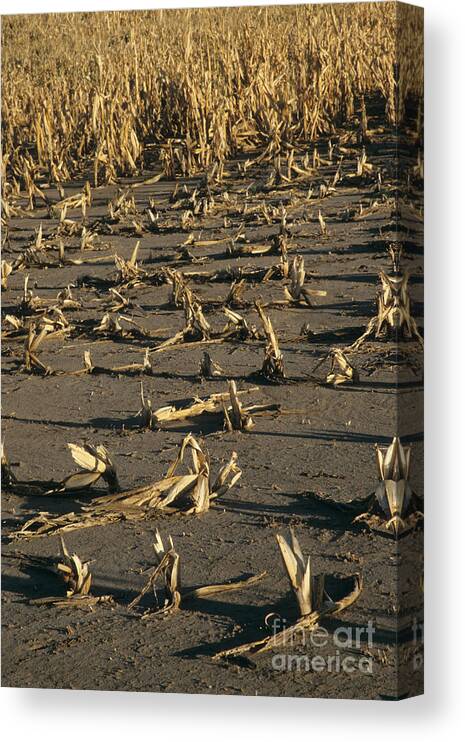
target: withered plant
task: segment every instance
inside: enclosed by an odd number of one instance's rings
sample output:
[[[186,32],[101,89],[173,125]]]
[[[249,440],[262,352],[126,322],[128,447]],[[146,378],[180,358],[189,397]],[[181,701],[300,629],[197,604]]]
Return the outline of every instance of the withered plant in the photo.
[[[20,560],[21,566],[50,572],[60,578],[61,583],[64,583],[65,598],[54,596],[29,600],[31,604],[40,605],[50,605],[56,607],[77,607],[81,608],[90,607],[100,603],[112,603],[113,599],[111,595],[94,596],[90,593],[92,578],[90,567],[91,562],[82,561],[77,554],[70,554],[62,537],[60,537],[60,555],[55,557],[36,556],[20,553],[9,555]]]
[[[192,514],[201,514],[207,512],[212,502],[233,487],[243,474],[237,464],[237,453],[233,451],[227,463],[220,467],[217,476],[213,477],[208,453],[190,433],[183,440],[176,458],[169,468],[164,478],[137,488],[107,495],[94,499],[91,504],[83,507],[80,512],[54,516],[47,512],[42,512],[25,523],[23,527],[12,534],[12,538],[17,539],[35,538],[85,528],[104,525],[123,520],[138,520],[153,516],[158,512],[169,514],[179,513]],[[186,474],[177,474],[178,469],[184,461],[187,449],[191,455],[191,465]]]
[[[1,261],[1,289],[7,289],[8,277],[12,273],[13,269],[13,265],[9,263],[3,259]]]
[[[403,245],[400,241],[397,241],[389,243],[388,248],[388,253],[392,262],[392,269],[395,274],[401,274],[401,263],[403,252]]]
[[[121,176],[134,176],[153,164],[153,141],[158,143],[160,171],[149,182],[164,176],[190,175],[210,169],[210,179],[223,177],[224,163],[230,155],[261,148],[262,161],[272,165],[272,187],[286,186],[299,172],[295,146],[334,132],[334,120],[353,121],[357,103],[374,94],[380,94],[389,125],[402,119],[407,97],[421,93],[421,63],[406,66],[402,57],[396,68],[398,23],[395,6],[368,5],[327,8],[270,8],[265,22],[251,10],[184,10],[180,14],[164,13],[157,16],[157,34],[153,34],[154,15],[145,11],[88,18],[84,13],[76,17],[71,30],[64,34],[65,18],[50,26],[48,17],[7,18],[2,31],[3,65],[3,150],[8,200],[14,209],[13,182],[20,179],[30,208],[50,200],[41,186],[45,175],[51,182],[62,183],[92,166],[94,184],[113,183]],[[418,12],[405,30],[413,58],[419,58],[421,16]],[[202,214],[216,206],[208,185],[202,184],[190,209]],[[90,188],[55,205],[60,210],[64,204],[86,211]],[[32,68],[17,64],[16,50],[29,46],[36,63]],[[361,102],[359,142],[369,137]],[[273,60],[273,64],[256,74],[257,58]],[[301,168],[306,177],[312,164],[304,161]],[[239,65],[243,73],[238,78],[230,75]],[[312,50],[311,75],[308,69],[308,49]],[[47,54],[43,54],[43,39],[47,38]],[[244,175],[248,166],[245,160],[241,166]],[[316,157],[312,170],[321,164]]]
[[[223,405],[225,422],[225,426],[228,431],[237,430],[249,430],[254,424],[252,417],[243,406],[238,396],[236,384],[234,381],[229,381],[229,397],[230,405],[228,408],[223,400]]]
[[[304,286],[306,277],[304,258],[301,256],[295,256],[289,268],[288,275],[290,282],[289,287],[284,287],[285,298],[292,304],[298,304],[303,300],[308,306],[312,306],[311,296],[327,296],[327,291],[310,289]]]
[[[119,483],[115,468],[104,445],[96,445],[86,444],[82,447],[71,443],[67,443],[72,457],[76,464],[81,467],[81,471],[70,475],[63,480],[53,492],[58,492],[84,489],[92,486],[101,478],[105,481],[110,492],[115,492],[119,490]]]
[[[270,380],[281,380],[285,378],[283,356],[279,348],[278,342],[269,316],[265,314],[264,310],[259,302],[255,302],[255,306],[261,320],[266,338],[265,352],[265,356],[261,371],[264,377]]]
[[[249,339],[259,339],[259,332],[254,324],[249,324],[245,318],[239,312],[231,310],[227,306],[223,307],[223,311],[226,316],[228,321],[223,330],[222,336],[226,339],[232,339],[242,341]]]
[[[224,371],[220,365],[216,362],[215,362],[207,351],[204,351],[200,363],[199,374],[202,378],[209,379],[216,377],[220,377],[225,375]]]
[[[156,603],[141,614],[142,621],[150,618],[169,615],[174,613],[184,606],[188,601],[224,592],[229,592],[241,589],[255,584],[266,576],[266,572],[247,578],[232,580],[226,583],[206,585],[195,588],[184,588],[181,584],[181,559],[174,546],[172,537],[168,535],[168,546],[164,545],[158,529],[155,534],[155,541],[153,546],[157,562],[157,566],[153,568],[145,585],[140,592],[128,606],[129,610],[134,609],[148,593],[152,593]],[[156,585],[158,578],[162,578],[164,585],[164,602],[160,605],[157,593]]]
[[[137,263],[138,252],[140,247],[140,241],[138,241],[132,252],[131,256],[128,261],[116,254],[114,257],[116,267],[118,271],[117,283],[126,285],[129,283],[134,284],[144,273],[144,272]]]
[[[37,373],[45,376],[50,375],[54,372],[51,367],[44,364],[38,357],[39,348],[49,333],[49,327],[45,326],[40,329],[34,324],[30,323],[28,333],[24,347],[24,369],[31,373]]]
[[[420,510],[420,503],[418,497],[412,492],[409,482],[411,446],[404,447],[396,435],[388,447],[376,446],[376,453],[378,472],[380,481],[370,505],[368,511],[357,516],[354,522],[362,522],[375,529],[393,532],[396,537],[403,532],[411,529],[422,516]]]
[[[397,337],[414,338],[423,346],[423,339],[419,332],[415,321],[411,314],[410,299],[408,288],[409,274],[405,273],[401,275],[389,276],[382,271],[379,275],[381,282],[381,289],[378,293],[378,315],[370,320],[364,333],[350,346],[350,350],[357,350],[372,334],[377,339],[393,334]]]
[[[1,480],[4,487],[9,486],[17,481],[15,474],[12,470],[11,465],[5,450],[4,441],[1,441],[0,445],[1,455]]]
[[[216,654],[214,658],[222,658],[241,655],[247,653],[260,653],[278,647],[282,647],[298,633],[315,630],[322,618],[332,614],[338,613],[350,606],[357,600],[362,590],[362,581],[359,575],[353,576],[354,586],[352,591],[339,600],[332,600],[327,593],[325,587],[325,575],[312,575],[310,558],[305,559],[302,552],[297,538],[291,528],[290,539],[277,534],[277,540],[286,573],[297,603],[300,616],[297,621],[290,626],[258,640],[229,649],[223,650]]]
[[[195,398],[191,404],[180,408],[170,405],[159,408],[152,413],[153,421],[157,424],[182,420],[189,418],[193,418],[208,413],[217,414],[222,412],[224,408],[224,403],[230,401],[230,389],[226,392],[214,393],[205,399]],[[257,391],[258,387],[251,387],[247,390],[235,391],[235,397],[246,395]]]
[[[357,383],[359,380],[359,374],[357,370],[349,361],[343,350],[339,348],[333,348],[330,352],[330,369],[327,375],[326,380],[327,383],[336,386],[346,383]]]

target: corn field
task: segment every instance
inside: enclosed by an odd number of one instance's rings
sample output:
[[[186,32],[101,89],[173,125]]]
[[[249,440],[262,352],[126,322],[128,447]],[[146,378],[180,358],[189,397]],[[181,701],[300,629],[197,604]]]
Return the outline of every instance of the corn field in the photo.
[[[56,183],[86,172],[93,172],[93,185],[112,182],[119,176],[135,175],[159,161],[166,175],[193,174],[251,149],[266,148],[276,156],[288,145],[313,140],[321,134],[330,134],[359,115],[363,96],[382,95],[389,124],[401,118],[408,97],[419,93],[422,78],[421,55],[401,53],[415,41],[422,17],[411,13],[400,19],[401,8],[394,3],[352,5],[209,9],[4,17],[2,27],[2,115],[3,167],[8,179],[23,181],[45,177]]]

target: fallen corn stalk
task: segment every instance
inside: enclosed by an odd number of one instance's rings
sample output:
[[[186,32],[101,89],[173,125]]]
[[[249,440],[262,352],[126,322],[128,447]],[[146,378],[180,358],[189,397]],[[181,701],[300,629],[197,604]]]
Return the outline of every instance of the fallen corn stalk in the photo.
[[[207,399],[195,399],[193,403],[183,408],[177,408],[174,406],[167,406],[159,408],[152,413],[153,421],[158,425],[162,423],[178,421],[199,416],[208,413],[218,414],[222,412],[224,407],[225,402],[230,400],[230,391],[211,394]],[[236,397],[252,393],[258,390],[258,387],[253,387],[236,392]]]
[[[12,534],[12,538],[18,539],[39,537],[107,524],[123,520],[140,520],[151,516],[160,511],[170,514],[181,512],[187,514],[198,514],[206,512],[214,499],[222,495],[234,486],[243,474],[237,465],[237,453],[233,451],[228,462],[221,467],[216,477],[213,478],[208,453],[190,433],[183,440],[177,457],[168,470],[164,478],[147,485],[130,490],[107,495],[94,499],[90,505],[82,507],[80,512],[54,516],[47,512],[42,512],[25,523],[21,529]],[[184,461],[186,450],[191,452],[191,464],[187,474],[177,474],[178,468]]]

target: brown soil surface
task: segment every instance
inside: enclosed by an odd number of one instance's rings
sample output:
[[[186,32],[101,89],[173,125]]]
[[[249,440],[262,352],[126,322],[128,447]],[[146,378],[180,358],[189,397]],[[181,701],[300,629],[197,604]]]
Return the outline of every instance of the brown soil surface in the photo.
[[[7,686],[355,698],[392,698],[420,691],[422,672],[413,670],[409,681],[403,679],[402,668],[413,667],[417,649],[409,633],[399,653],[395,628],[419,606],[421,532],[411,532],[399,540],[354,525],[312,499],[312,493],[342,502],[373,493],[377,483],[374,444],[388,445],[396,431],[412,446],[412,483],[421,482],[422,458],[421,375],[408,365],[415,342],[368,341],[352,359],[360,373],[360,383],[335,388],[310,380],[314,368],[332,346],[345,347],[358,337],[375,312],[379,270],[391,269],[385,246],[399,235],[387,184],[394,184],[393,141],[388,132],[367,149],[369,161],[384,171],[380,194],[375,179],[353,185],[346,178],[327,199],[305,199],[309,186],[334,175],[336,164],[321,167],[317,178],[261,192],[270,165],[253,165],[241,179],[235,163],[228,165],[229,176],[221,186],[211,185],[217,208],[186,231],[172,225],[181,215],[168,202],[175,184],[166,180],[133,191],[141,213],[150,204],[159,215],[160,231],[140,236],[139,264],[151,275],[165,265],[186,272],[278,264],[279,256],[233,258],[225,253],[226,243],[189,249],[205,261],[194,265],[175,259],[190,230],[203,241],[234,235],[243,222],[249,243],[262,244],[279,230],[279,206],[283,202],[288,213],[290,257],[304,255],[309,287],[328,291],[326,297],[315,297],[314,307],[270,307],[269,311],[284,355],[286,382],[274,385],[255,376],[263,361],[263,341],[225,342],[205,347],[225,371],[225,377],[202,381],[197,373],[204,346],[187,347],[152,354],[153,374],[37,375],[21,370],[23,343],[7,337],[3,343],[3,437],[17,480],[61,480],[75,469],[65,443],[102,443],[111,453],[122,486],[127,489],[162,477],[187,431],[205,440],[214,469],[236,449],[243,477],[202,516],[162,515],[136,522],[128,521],[66,533],[67,548],[93,562],[93,594],[113,594],[115,605],[98,605],[92,610],[31,605],[29,599],[56,594],[56,583],[40,572],[23,569],[11,556],[17,550],[36,555],[53,555],[59,550],[56,536],[15,542],[8,535],[40,510],[59,513],[78,509],[90,496],[29,497],[3,489],[3,683]],[[134,304],[121,312],[151,332],[149,336],[98,339],[93,331],[103,315],[115,269],[113,253],[129,258],[137,238],[115,225],[113,234],[99,233],[106,250],[79,251],[79,236],[67,240],[68,257],[106,257],[102,263],[14,271],[3,294],[3,315],[16,313],[27,272],[31,289],[42,298],[52,299],[69,284],[84,308],[64,313],[75,329],[64,339],[44,341],[40,360],[58,372],[83,368],[83,352],[90,349],[94,364],[106,368],[142,360],[145,347],[154,348],[183,327],[183,311],[169,306],[170,285],[153,282],[123,292]],[[332,636],[337,627],[357,628],[372,620],[376,629],[374,646],[339,650],[340,656],[371,657],[373,672],[302,671],[273,669],[273,652],[232,661],[212,660],[213,653],[263,635],[266,615],[274,612],[292,619],[296,611],[274,537],[294,526],[305,554],[311,555],[314,571],[334,575],[362,574],[364,587],[360,598],[351,608],[323,624]],[[172,537],[181,556],[183,585],[194,586],[268,571],[267,578],[250,588],[197,600],[169,618],[144,622],[126,608],[145,582],[143,571],[154,564],[152,545],[155,528]],[[226,379],[235,379],[240,390],[258,384],[250,403],[279,403],[281,411],[257,415],[249,433],[224,433],[220,417],[206,416],[154,431],[137,428],[140,382],[155,408],[226,390]],[[58,225],[39,204],[30,215],[12,219],[4,258],[11,262],[32,240],[41,222],[46,235]],[[404,267],[412,272],[411,289],[415,317],[423,316],[418,247],[422,226],[414,217],[404,227]],[[202,301],[214,331],[226,324],[220,305],[230,287],[230,281],[201,283],[192,279],[189,284]],[[259,298],[265,303],[283,299],[282,280],[247,284],[243,299],[252,305],[238,311],[261,329],[252,301]],[[95,188],[86,222],[107,216],[107,202],[116,195],[116,187]],[[362,219],[343,221],[341,214],[377,199],[381,207]],[[329,656],[337,653],[332,639],[324,649],[295,647],[285,653]],[[269,226],[260,215],[259,203],[278,208]],[[355,171],[355,152],[344,157],[343,173]],[[329,235],[321,236],[317,210],[325,216]],[[81,189],[84,181],[66,185],[66,196]],[[314,334],[310,339],[299,334],[306,322]],[[325,380],[328,361],[314,373]],[[247,215],[240,213],[249,186]],[[56,201],[59,195],[52,187],[46,194]],[[183,180],[191,191],[198,179]],[[79,210],[67,217],[80,220]],[[231,201],[220,199],[226,189]]]

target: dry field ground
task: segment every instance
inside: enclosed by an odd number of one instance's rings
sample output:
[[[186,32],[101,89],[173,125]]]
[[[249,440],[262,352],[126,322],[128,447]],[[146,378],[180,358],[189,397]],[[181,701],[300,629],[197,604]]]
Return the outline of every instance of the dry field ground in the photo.
[[[380,94],[354,97],[351,121],[330,131],[301,132],[293,145],[278,136],[265,147],[251,141],[241,152],[212,151],[210,163],[194,162],[183,174],[175,157],[162,172],[150,154],[130,174],[115,156],[115,172],[89,156],[79,175],[76,156],[61,179],[45,153],[31,181],[16,148],[12,148],[10,184],[18,171],[18,189],[4,192],[2,320],[3,324],[2,391],[4,443],[2,515],[3,546],[2,679],[7,686],[353,698],[396,698],[422,691],[421,635],[412,625],[412,616],[421,624],[422,535],[421,530],[422,465],[422,168],[416,103],[405,114],[405,136],[399,151],[397,129],[385,117],[385,101]],[[59,486],[76,468],[66,444],[106,446],[122,492],[163,480],[188,433],[208,452],[214,476],[235,450],[242,477],[202,507],[196,494],[165,508],[157,494],[150,507],[113,510],[110,522],[81,528],[89,507],[115,484],[106,475],[81,490]],[[285,617],[290,626],[299,616],[275,537],[292,527],[314,574],[326,574],[326,595],[336,600],[349,593],[357,575],[362,591],[351,605],[319,620],[329,637],[323,647],[292,641],[288,647],[221,657],[217,654],[268,635],[274,618]],[[177,610],[148,616],[146,612],[164,600],[163,579],[131,609],[157,560],[152,546],[157,528],[165,544],[170,534],[181,563],[182,585],[190,588],[267,574],[241,589],[183,599]],[[415,495],[398,529],[375,503],[366,501],[379,485],[375,446],[388,447],[396,433],[411,452],[410,482]],[[58,555],[62,534],[70,551],[91,562],[92,596],[113,596],[111,601],[68,600],[57,576],[34,567],[34,558]],[[396,276],[409,272],[410,313],[396,331],[373,333],[354,346],[378,311],[379,271]],[[223,409],[172,420],[155,411],[170,406],[179,409],[227,389],[230,381],[249,393],[240,399],[254,421],[246,430],[228,430]],[[279,665],[276,655],[336,656],[332,670]],[[356,373],[339,384],[328,378],[332,348],[342,349]],[[289,297],[296,255],[305,261],[304,294]],[[255,302],[271,320],[282,358],[271,345]],[[77,516],[68,531],[60,531],[60,516],[72,512]],[[47,531],[40,537],[35,517],[46,510]],[[205,351],[220,368],[200,371]],[[334,636],[355,638],[358,627],[361,642],[335,643]],[[352,672],[339,669],[346,657],[350,657]],[[351,511],[343,506],[355,499],[363,502]],[[371,622],[375,630],[372,642],[364,630]],[[402,243],[402,254],[397,256],[389,246]]]

